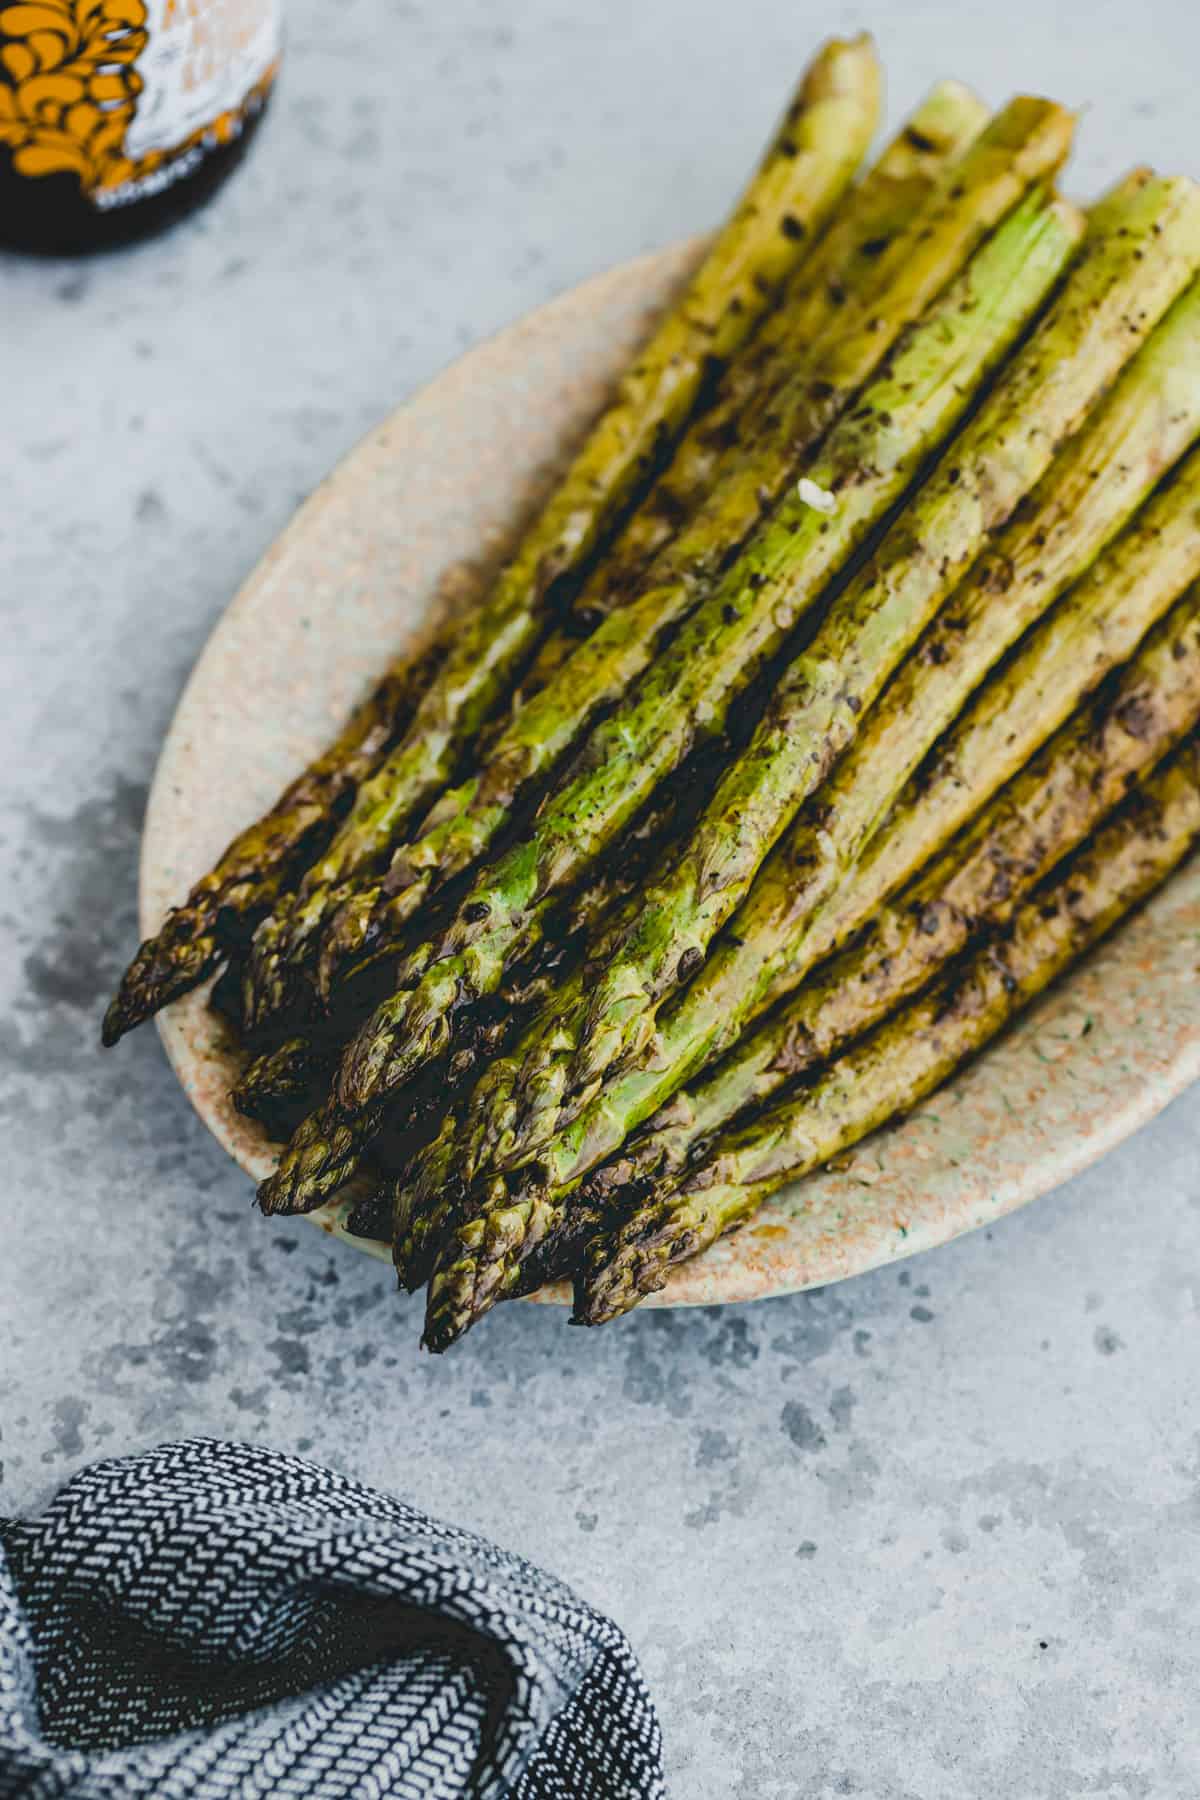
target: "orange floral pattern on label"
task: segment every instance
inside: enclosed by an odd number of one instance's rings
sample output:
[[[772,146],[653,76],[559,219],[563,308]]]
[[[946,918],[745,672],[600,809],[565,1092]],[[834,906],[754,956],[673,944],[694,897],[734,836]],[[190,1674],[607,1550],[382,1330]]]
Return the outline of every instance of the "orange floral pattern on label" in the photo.
[[[77,175],[84,193],[101,201],[129,184],[141,184],[200,145],[217,146],[239,134],[246,114],[261,103],[275,75],[273,64],[238,105],[225,110],[175,145],[130,158],[125,143],[144,84],[135,64],[149,45],[148,12],[143,0],[19,0],[0,9],[0,107],[0,144],[9,146],[15,171],[28,178],[68,172]]]

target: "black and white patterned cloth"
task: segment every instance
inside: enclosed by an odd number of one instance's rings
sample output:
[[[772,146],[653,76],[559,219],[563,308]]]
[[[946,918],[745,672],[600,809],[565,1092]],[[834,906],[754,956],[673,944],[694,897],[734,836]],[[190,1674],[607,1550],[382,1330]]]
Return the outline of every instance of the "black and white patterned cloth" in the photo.
[[[659,1723],[622,1632],[552,1576],[474,1536],[307,1461],[255,1447],[195,1439],[93,1466],[66,1484],[38,1520],[0,1523],[0,1795],[6,1800],[142,1800],[336,1800],[440,1800],[503,1795],[518,1800],[641,1800],[663,1794]]]

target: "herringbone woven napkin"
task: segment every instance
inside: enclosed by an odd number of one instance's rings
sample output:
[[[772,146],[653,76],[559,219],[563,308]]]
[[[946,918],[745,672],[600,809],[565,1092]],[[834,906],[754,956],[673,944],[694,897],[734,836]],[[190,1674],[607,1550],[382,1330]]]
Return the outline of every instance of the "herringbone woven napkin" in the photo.
[[[659,1726],[631,1650],[620,1631],[554,1578],[513,1554],[310,1462],[251,1446],[193,1439],[91,1467],[65,1485],[40,1519],[0,1525],[0,1794],[4,1799],[241,1800],[267,1795],[299,1800],[396,1796],[420,1800],[509,1795],[516,1800],[641,1800],[662,1794]]]

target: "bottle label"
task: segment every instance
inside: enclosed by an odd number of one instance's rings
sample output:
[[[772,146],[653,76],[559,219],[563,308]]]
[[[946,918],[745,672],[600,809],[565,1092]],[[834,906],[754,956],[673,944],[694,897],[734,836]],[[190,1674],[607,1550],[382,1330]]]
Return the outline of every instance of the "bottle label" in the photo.
[[[260,108],[276,71],[282,32],[282,0],[27,0],[0,6],[0,145],[8,145],[16,173],[29,176],[74,172],[93,205],[106,211],[154,194],[195,169],[209,151],[239,135],[248,117]]]
[[[125,141],[126,154],[135,161],[155,151],[170,151],[221,116],[235,111],[270,69],[278,54],[281,28],[281,0],[190,0],[146,0],[148,45],[136,68],[143,85]]]

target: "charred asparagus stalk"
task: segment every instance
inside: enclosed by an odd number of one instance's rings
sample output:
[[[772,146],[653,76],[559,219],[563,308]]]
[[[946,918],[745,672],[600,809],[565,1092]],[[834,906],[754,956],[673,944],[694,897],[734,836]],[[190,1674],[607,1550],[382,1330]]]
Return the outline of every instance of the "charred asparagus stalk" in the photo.
[[[319,990],[328,997],[342,968],[366,949],[392,948],[429,893],[481,855],[524,785],[542,774],[605,696],[579,690],[574,708],[563,709],[557,693],[531,708],[578,646],[580,636],[633,596],[640,573],[701,507],[724,459],[737,454],[743,419],[750,420],[756,397],[771,392],[790,376],[830,321],[877,287],[880,260],[895,235],[909,227],[951,163],[983,126],[987,114],[981,103],[955,82],[940,84],[842,205],[838,218],[794,276],[784,298],[722,380],[716,404],[691,423],[667,469],[591,573],[571,609],[579,625],[558,630],[543,645],[503,731],[485,733],[474,773],[435,802],[414,841],[395,850],[387,876],[354,888],[323,935],[318,974]],[[613,693],[630,680],[631,660],[626,654],[607,676]],[[626,649],[648,659],[653,638],[647,634]]]
[[[995,662],[1086,567],[1200,432],[1200,282],[1180,297],[1087,425],[1055,460],[1022,510],[980,557],[868,717],[836,775],[819,797],[819,820],[811,820],[810,888],[820,879],[828,892],[854,862],[908,778]],[[824,646],[837,612],[784,682],[744,762],[731,768],[687,849],[667,877],[652,881],[636,925],[573,1019],[564,1014],[553,1057],[525,1064],[516,1084],[525,1101],[520,1128],[511,1129],[498,1146],[498,1166],[509,1167],[569,1121],[608,1070],[622,1066],[649,1040],[658,1004],[699,963],[716,932],[732,914],[797,794],[814,789],[835,746],[823,717],[815,740],[810,720],[825,685],[827,713],[849,658],[845,645]],[[986,408],[947,466],[950,506],[975,511],[966,495],[984,491],[999,511],[998,482],[985,459],[988,454],[1001,466],[1011,505],[1021,480],[1010,442],[993,440]],[[913,529],[932,554],[941,540],[924,522],[935,495],[928,490],[913,505]],[[906,651],[921,618],[910,612],[887,651],[892,662]],[[1027,418],[1031,442],[1042,450],[1041,422]],[[894,603],[892,579],[885,575],[885,601]],[[730,820],[737,821],[737,850],[732,854]],[[940,591],[931,580],[929,606]]]
[[[706,766],[689,767],[687,788],[668,785],[626,835],[618,853],[605,862],[548,924],[546,935],[528,964],[515,968],[497,996],[496,1020],[473,1019],[471,1037],[457,1046],[448,1074],[451,1086],[457,1090],[480,1059],[497,1053],[513,1030],[504,1015],[510,1013],[529,1018],[589,936],[601,943],[600,927],[639,886],[662,846],[693,822],[701,794],[714,778]],[[266,1125],[272,1136],[287,1136],[322,1096],[350,1037],[374,1004],[369,964],[354,971],[356,979],[340,990],[338,1012],[262,1052],[247,1064],[232,1095],[237,1111]],[[276,1127],[290,1118],[286,1132]],[[306,1096],[308,1104],[295,1111]]]
[[[817,1168],[889,1120],[907,1112],[988,1043],[1004,1025],[1164,880],[1200,835],[1200,747],[1193,736],[1126,804],[1096,840],[1018,910],[1010,935],[988,946],[836,1061],[813,1088],[770,1109],[762,1118],[722,1136],[704,1160],[678,1179],[669,1180],[623,1220],[612,1239],[602,1236],[589,1245],[577,1291],[576,1318],[595,1325],[616,1317],[664,1285],[670,1268],[746,1220],[771,1193]],[[434,1349],[444,1347],[454,1314],[442,1304],[427,1321],[426,1340]]]
[[[445,937],[415,956],[408,984],[373,1016],[352,1046],[339,1074],[336,1103],[345,1115],[363,1118],[360,1142],[371,1127],[367,1112],[446,1046],[454,1007],[466,989],[474,997],[494,990],[509,960],[528,951],[529,921],[544,897],[578,878],[636,808],[674,768],[697,737],[719,731],[733,699],[860,540],[867,525],[902,491],[926,452],[955,420],[984,371],[994,365],[1060,269],[1078,234],[1077,214],[1034,194],[983,251],[1003,285],[1004,298],[965,313],[952,295],[912,330],[887,373],[874,383],[853,416],[839,426],[812,477],[842,490],[840,509],[831,520],[811,508],[801,493],[787,498],[717,589],[686,622],[622,708],[595,730],[575,776],[544,805],[528,838],[519,841],[476,883]],[[331,1160],[332,1142],[348,1154],[353,1135],[334,1112],[299,1133],[262,1197],[270,1209],[307,1204],[342,1176],[341,1158]]]
[[[124,1034],[203,981],[234,942],[242,940],[335,826],[340,811],[382,760],[389,745],[404,728],[438,663],[438,648],[398,659],[350,719],[339,738],[286,789],[269,812],[235,838],[215,865],[191,890],[183,905],[170,911],[158,934],[142,943],[104,1017],[101,1041],[112,1047]]]
[[[716,1134],[775,1099],[790,1082],[827,1061],[919,989],[982,931],[1004,925],[1030,889],[1079,846],[1137,782],[1200,721],[1200,590],[1193,586],[1151,633],[1138,654],[1092,705],[1081,708],[919,877],[873,915],[863,939],[825,964],[788,1000],[691,1086],[682,1089],[632,1138],[614,1160],[591,1173],[571,1216],[570,1239],[542,1278],[567,1272],[577,1248],[602,1225],[607,1207],[639,1187],[680,1174]]]
[[[448,1109],[436,1134],[405,1167],[387,1178],[376,1217],[385,1216],[390,1220],[394,1262],[400,1282],[411,1291],[425,1282],[445,1228],[470,1191],[465,1175],[463,1151],[470,1098]],[[620,904],[605,908],[588,928],[586,954],[555,987],[542,984],[529,997],[533,1004],[523,1005],[520,1021],[492,1034],[478,1054],[472,1054],[472,1066],[484,1069],[483,1081],[502,1061],[520,1027],[536,1014],[554,992],[582,997],[594,966],[602,963],[638,912],[641,885],[653,856],[645,857],[636,876],[628,884]],[[694,805],[684,829],[694,823]]]
[[[472,996],[494,991],[509,957],[527,951],[527,925],[539,899],[577,879],[697,738],[720,729],[731,701],[782,640],[881,510],[903,489],[927,449],[962,410],[964,397],[1012,338],[1016,322],[1030,316],[1029,276],[1040,294],[1079,230],[1072,211],[1034,195],[1001,237],[1010,253],[1013,235],[1037,241],[1007,287],[1007,303],[965,315],[943,303],[914,330],[890,369],[832,439],[812,474],[843,488],[837,518],[823,518],[801,494],[788,497],[721,584],[682,627],[629,699],[592,734],[575,776],[544,805],[528,838],[517,842],[475,885],[445,937],[413,956],[405,988],[363,1027],[338,1076],[338,1104],[348,1115],[377,1103],[445,1045],[452,1008],[467,987]],[[301,1159],[285,1159],[272,1202],[297,1180],[309,1181]]]
[[[470,864],[510,815],[516,794],[570,748],[600,704],[619,698],[650,662],[665,630],[690,612],[854,393],[879,365],[894,339],[959,269],[991,225],[1008,211],[1035,174],[1058,165],[1070,139],[1070,117],[1048,103],[1017,99],[1000,115],[938,186],[929,203],[881,256],[874,283],[832,319],[824,335],[782,386],[766,394],[746,428],[745,441],[698,512],[645,572],[635,597],[609,616],[529,707],[521,709],[504,752],[494,751],[485,776],[453,800],[454,811],[423,854],[435,854],[441,871]],[[425,893],[426,871],[409,869],[402,855],[390,873],[386,928],[392,932]],[[584,761],[608,755],[601,726],[599,744],[589,738],[582,752]]]
[[[476,1200],[478,1215],[462,1227],[483,1250],[458,1258],[457,1291],[465,1291],[465,1265],[475,1259],[488,1305],[519,1286],[523,1259],[541,1244],[541,1258],[553,1257],[553,1239],[566,1227],[580,1177],[617,1152],[627,1137],[697,1071],[729,1048],[750,1020],[791,991],[812,968],[849,936],[1019,769],[1105,673],[1130,655],[1147,631],[1200,571],[1200,452],[1192,452],[1172,481],[1149,503],[982,693],[936,753],[933,768],[910,781],[887,828],[828,900],[813,908],[803,880],[808,839],[778,846],[733,922],[692,984],[663,1009],[654,1038],[631,1067],[612,1081],[508,1183],[500,1176]],[[453,1233],[443,1255],[453,1255]]]
[[[842,195],[869,143],[878,114],[879,68],[868,38],[832,42],[814,60],[740,203],[680,297],[669,309],[542,512],[530,527],[484,604],[456,635],[404,738],[361,791],[348,819],[322,857],[309,868],[294,904],[259,926],[251,968],[247,1017],[252,1022],[283,1004],[283,966],[328,918],[344,881],[384,852],[392,838],[452,775],[463,746],[500,701],[537,642],[559,585],[582,565],[685,425],[709,368],[732,355],[747,338]]]
[[[792,953],[769,971],[755,1008],[770,1004],[834,948],[847,942],[880,903],[927,861],[1069,716],[1079,700],[1129,657],[1186,588],[1200,577],[1200,450],[1195,450],[979,695],[908,784],[885,827],[869,845],[851,874],[792,937]]]

